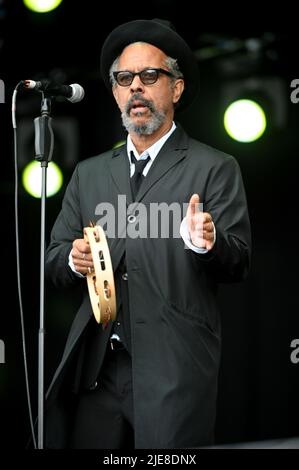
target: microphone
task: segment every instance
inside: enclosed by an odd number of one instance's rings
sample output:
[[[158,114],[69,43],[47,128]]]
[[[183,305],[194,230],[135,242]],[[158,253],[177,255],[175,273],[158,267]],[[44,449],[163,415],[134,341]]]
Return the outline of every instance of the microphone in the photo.
[[[37,81],[29,80],[25,80],[22,82],[25,89],[29,89],[41,92],[45,92],[53,96],[59,96],[66,97],[70,102],[75,103],[80,102],[84,98],[85,92],[82,86],[76,83],[69,85],[64,85],[48,80],[44,79],[44,80]]]

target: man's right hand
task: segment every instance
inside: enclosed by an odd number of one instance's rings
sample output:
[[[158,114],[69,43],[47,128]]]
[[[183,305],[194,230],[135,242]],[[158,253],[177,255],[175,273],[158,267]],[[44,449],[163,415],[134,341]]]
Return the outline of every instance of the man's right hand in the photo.
[[[72,258],[74,266],[77,272],[81,273],[81,274],[85,275],[93,271],[94,269],[90,247],[88,243],[83,239],[76,239],[73,243],[73,247],[71,253]]]

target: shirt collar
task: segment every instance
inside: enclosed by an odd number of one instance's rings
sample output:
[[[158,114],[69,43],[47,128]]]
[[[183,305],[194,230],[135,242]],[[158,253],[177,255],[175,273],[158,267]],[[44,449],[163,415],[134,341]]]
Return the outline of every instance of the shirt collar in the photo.
[[[137,160],[146,158],[148,154],[150,157],[152,163],[164,144],[171,135],[175,130],[177,125],[173,122],[170,130],[151,146],[147,149],[140,155],[138,153],[133,143],[129,134],[128,133],[127,140],[127,154],[130,162],[130,153],[132,150]]]

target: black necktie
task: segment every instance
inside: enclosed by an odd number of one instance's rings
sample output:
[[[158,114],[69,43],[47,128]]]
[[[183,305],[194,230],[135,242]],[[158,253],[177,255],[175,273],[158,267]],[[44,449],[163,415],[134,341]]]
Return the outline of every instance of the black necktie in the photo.
[[[150,158],[149,154],[146,159],[138,160],[135,157],[133,152],[131,150],[131,163],[135,163],[135,171],[133,175],[130,179],[133,198],[135,200],[137,194],[143,179],[144,178],[142,174],[143,171]]]

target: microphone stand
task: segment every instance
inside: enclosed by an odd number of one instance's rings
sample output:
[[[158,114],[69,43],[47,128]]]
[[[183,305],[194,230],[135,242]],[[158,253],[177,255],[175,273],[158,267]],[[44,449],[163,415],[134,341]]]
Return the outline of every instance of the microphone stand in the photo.
[[[41,110],[41,116],[34,119],[35,133],[35,159],[41,163],[42,174],[41,197],[41,216],[40,239],[40,309],[38,341],[38,449],[44,449],[44,405],[45,401],[44,384],[44,346],[45,342],[44,311],[45,273],[45,224],[47,173],[48,162],[51,161],[54,147],[54,136],[51,124],[52,118],[50,117],[51,109],[51,96],[46,93],[42,93]]]

